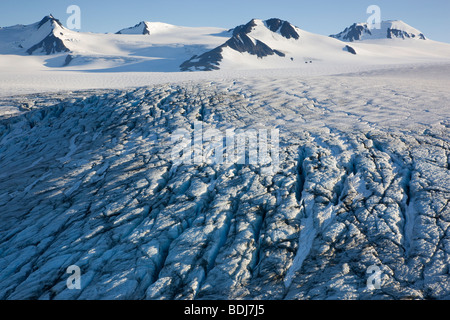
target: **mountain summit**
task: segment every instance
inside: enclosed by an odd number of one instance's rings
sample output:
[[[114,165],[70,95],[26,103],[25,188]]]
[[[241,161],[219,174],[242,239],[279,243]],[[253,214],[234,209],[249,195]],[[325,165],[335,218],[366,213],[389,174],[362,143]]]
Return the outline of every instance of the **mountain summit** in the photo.
[[[35,34],[39,38],[41,34],[43,35],[47,34],[43,39],[32,46],[27,50],[27,54],[40,53],[44,53],[48,55],[55,53],[71,51],[64,45],[64,41],[60,37],[65,29],[59,20],[55,18],[51,15],[45,17],[35,26],[36,30]]]
[[[379,29],[372,28],[368,23],[356,23],[346,29],[342,32],[334,35],[330,35],[330,37],[345,41],[354,42],[352,41],[381,39],[414,39],[427,40],[423,33],[400,20],[390,20],[381,22]]]
[[[144,21],[141,22],[137,24],[133,27],[123,29],[117,32],[116,34],[133,34],[150,35],[150,29],[148,23]]]
[[[190,27],[174,25],[161,22],[141,22],[132,27],[123,29],[114,34],[109,34],[74,31],[64,27],[59,20],[50,15],[33,24],[0,28],[0,55],[41,56],[25,60],[51,68],[65,67],[70,66],[79,70],[100,70],[112,72],[168,72],[193,71],[271,69],[300,69],[306,73],[316,72],[320,69],[328,72],[338,66],[372,65],[389,61],[393,63],[428,59],[449,59],[450,45],[428,40],[423,33],[401,21],[383,21],[379,30],[366,23],[353,24],[338,34],[330,36],[316,34],[301,29],[287,21],[276,18],[266,20],[254,19],[230,29],[215,27]],[[48,55],[55,55],[56,57],[44,57]],[[361,40],[384,39],[372,41]]]
[[[160,22],[149,22],[143,21],[139,23],[132,27],[123,29],[117,32],[116,34],[131,35],[151,35],[171,30],[171,29],[176,28],[176,26]]]
[[[50,55],[56,53],[66,52],[70,51],[64,42],[63,37],[67,30],[63,26],[59,20],[55,18],[51,14],[44,17],[41,21],[28,25],[18,25],[10,27],[0,28],[0,39],[2,50],[11,53],[25,53],[30,55],[37,54],[41,54]]]

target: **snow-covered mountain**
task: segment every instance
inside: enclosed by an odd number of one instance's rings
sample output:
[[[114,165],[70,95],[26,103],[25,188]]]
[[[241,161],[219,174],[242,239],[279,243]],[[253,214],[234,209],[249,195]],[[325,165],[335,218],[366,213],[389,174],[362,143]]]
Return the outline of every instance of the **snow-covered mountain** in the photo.
[[[373,27],[367,23],[356,23],[342,31],[344,32],[329,36],[340,40],[351,42],[361,40],[388,39],[415,39],[426,40],[425,36],[422,32],[399,20],[381,21],[379,29]]]
[[[30,55],[37,54],[43,54],[47,55],[71,51],[65,42],[64,43],[63,36],[68,30],[64,28],[60,21],[51,15],[45,17],[39,22],[29,25],[18,25],[10,27],[0,28],[0,48],[2,53],[26,53]]]
[[[174,30],[179,28],[177,26],[165,23],[159,22],[150,22],[142,21],[133,27],[122,29],[115,34],[132,35],[151,35],[170,32]]]
[[[137,24],[133,27],[123,29],[117,32],[116,34],[135,34],[146,35],[150,35],[150,29],[148,25],[148,23],[143,21]]]
[[[290,23],[279,19],[264,20],[254,19],[244,25],[239,26],[231,30],[231,37],[222,45],[201,55],[193,57],[181,65],[181,71],[195,71],[199,70],[206,71],[228,68],[261,68],[290,67],[300,64],[309,63],[315,60],[326,58],[323,53],[327,56],[343,57],[343,53],[350,51],[345,50],[348,46],[338,41],[303,31]]]
[[[449,68],[439,67],[410,70],[407,77],[394,70],[395,76],[342,76],[303,77],[296,74],[255,78],[253,72],[243,72],[244,76],[212,81],[203,73],[199,81],[179,82],[129,89],[38,94],[1,101],[9,105],[22,106],[22,114],[3,118],[0,122],[0,300],[145,300],[197,299],[202,300],[323,300],[450,299],[449,244],[450,195],[448,90]],[[272,134],[263,148],[279,154],[279,167],[270,155],[267,162],[251,165],[226,161],[220,165],[211,161],[211,143],[228,160],[235,153],[208,132],[227,134],[230,127],[249,132],[276,128],[280,131],[278,147],[273,148]],[[201,121],[204,139],[194,149],[204,161],[180,164],[173,159],[175,130],[182,130],[194,139],[194,121]],[[80,290],[69,290],[67,268],[74,265],[80,268]],[[380,289],[371,289],[368,284],[378,276]],[[424,80],[424,73],[436,78],[435,83]],[[91,74],[85,74],[82,81],[89,81]]]

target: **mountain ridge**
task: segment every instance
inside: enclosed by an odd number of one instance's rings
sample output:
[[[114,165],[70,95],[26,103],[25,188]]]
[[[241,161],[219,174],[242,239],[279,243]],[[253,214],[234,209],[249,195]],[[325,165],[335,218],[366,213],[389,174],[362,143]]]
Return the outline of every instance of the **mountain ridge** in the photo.
[[[135,34],[150,35],[150,31],[146,21],[141,21],[133,27],[131,27],[119,30],[116,34]]]
[[[301,47],[305,44],[300,41],[303,31],[287,21],[276,18],[272,18],[267,20],[253,19],[246,24],[238,26],[232,30],[232,37],[220,46],[201,55],[196,55],[183,63],[180,67],[182,71],[205,71],[218,70],[224,60],[233,60],[225,56],[237,53],[250,56],[246,58],[256,57],[258,59],[263,59],[269,57],[287,58],[288,54],[291,62],[295,61],[293,55],[297,55],[301,54]],[[336,50],[341,51],[347,46],[343,44],[342,47]],[[356,50],[352,50],[356,55]]]
[[[142,21],[132,27],[122,29],[114,34],[129,35],[152,35],[163,32],[166,32],[179,27],[177,26],[162,22],[156,22]]]
[[[122,29],[114,34],[79,32],[65,28],[61,22],[51,14],[33,24],[0,28],[0,54],[53,56],[67,53],[64,57],[54,59],[43,65],[54,68],[70,66],[78,70],[117,71],[177,72],[184,71],[209,71],[231,69],[267,69],[304,68],[308,64],[328,64],[332,67],[337,64],[371,64],[385,63],[386,59],[400,63],[412,57],[418,61],[426,57],[442,59],[449,56],[450,45],[428,40],[423,33],[399,20],[390,20],[382,23],[380,31],[372,28],[366,23],[356,23],[335,35],[327,36],[308,32],[299,28],[288,21],[277,18],[263,19],[252,19],[248,22],[230,29],[207,27],[185,27],[159,22],[142,21],[132,27]],[[362,40],[382,40],[368,43]],[[407,41],[389,41],[394,39],[403,39]]]
[[[423,33],[400,20],[388,20],[380,22],[379,28],[375,28],[367,23],[355,23],[338,34],[330,35],[330,37],[345,41],[351,42],[358,41],[376,39],[416,39],[425,40],[427,39]]]

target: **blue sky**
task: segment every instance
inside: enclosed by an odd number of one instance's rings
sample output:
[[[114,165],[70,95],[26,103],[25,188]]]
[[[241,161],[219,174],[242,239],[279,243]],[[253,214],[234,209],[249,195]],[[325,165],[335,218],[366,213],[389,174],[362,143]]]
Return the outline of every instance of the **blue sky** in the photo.
[[[112,33],[126,27],[132,26],[141,21],[157,21],[186,26],[213,26],[229,28],[245,23],[254,18],[266,19],[275,17],[287,20],[305,30],[325,35],[337,33],[354,22],[365,22],[369,16],[366,12],[368,5],[378,5],[381,9],[382,20],[388,20],[397,19],[402,20],[420,30],[431,39],[450,43],[450,0],[397,0],[393,1],[379,0],[347,0],[341,1],[321,0],[224,0],[220,1],[212,0],[124,0],[118,1],[82,0],[0,0],[0,26],[8,26],[18,24],[28,24],[36,22],[46,15],[51,13],[65,25],[69,16],[66,12],[68,5],[78,5],[81,9],[82,27],[81,31]]]

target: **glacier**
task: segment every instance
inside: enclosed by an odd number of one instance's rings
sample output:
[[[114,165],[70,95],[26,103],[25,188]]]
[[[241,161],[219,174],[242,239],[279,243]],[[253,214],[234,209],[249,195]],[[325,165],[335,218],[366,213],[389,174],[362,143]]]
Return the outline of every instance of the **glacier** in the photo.
[[[450,299],[450,167],[448,66],[413,68],[402,73],[394,70],[327,76],[245,76],[233,78],[164,83],[134,88],[49,92],[0,98],[0,106],[17,106],[17,112],[1,114],[0,124],[0,299],[80,300],[89,299],[194,299],[203,300],[226,299],[296,300],[309,299]],[[222,132],[230,129],[279,129],[279,165],[275,171],[262,170],[271,164],[203,163],[174,164],[171,157],[173,148],[172,135],[178,128],[193,133],[195,121]],[[81,269],[81,290],[67,288],[68,268],[74,265]],[[368,269],[375,265],[381,269],[381,289],[367,288]]]

